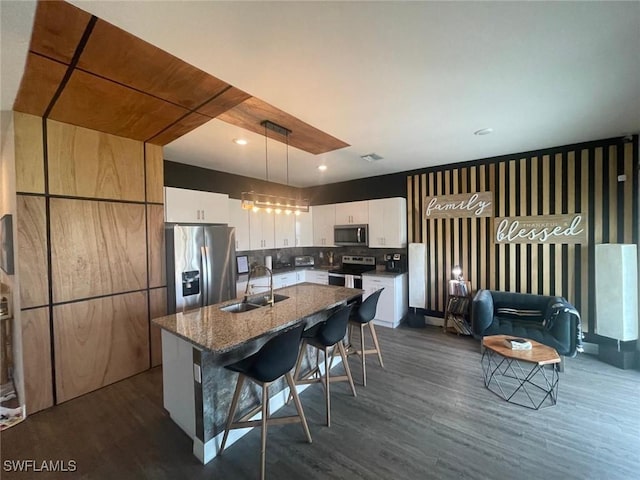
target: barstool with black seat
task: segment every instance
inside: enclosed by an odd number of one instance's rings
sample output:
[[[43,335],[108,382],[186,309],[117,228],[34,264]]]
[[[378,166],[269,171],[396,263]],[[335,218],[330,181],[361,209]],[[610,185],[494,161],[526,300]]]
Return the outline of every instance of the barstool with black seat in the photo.
[[[367,354],[377,354],[381,368],[384,368],[381,352],[376,332],[372,321],[375,317],[379,298],[384,288],[381,288],[365,299],[352,313],[349,320],[349,344],[348,353],[360,355],[362,368],[363,382],[363,386],[366,386],[366,363],[365,358]],[[359,326],[360,330],[360,343],[361,347],[359,351],[354,347],[351,340],[354,326]],[[365,326],[368,326],[373,340],[374,349],[365,350],[365,345],[364,332]]]
[[[298,356],[301,336],[305,326],[304,322],[297,326],[282,333],[271,339],[256,353],[236,363],[224,367],[239,373],[238,379],[232,400],[219,454],[223,452],[230,429],[245,428],[261,425],[262,429],[261,434],[261,479],[265,479],[266,467],[266,443],[267,425],[301,422],[308,442],[312,443],[310,433],[296,389],[291,372]],[[298,412],[297,416],[269,418],[269,401],[268,388],[271,383],[283,376],[286,378]],[[241,391],[246,377],[262,386],[262,404],[251,411],[235,422],[233,419],[235,415]],[[262,410],[261,419],[252,421],[247,420]]]
[[[321,383],[325,389],[326,409],[326,418],[327,426],[330,426],[330,382],[348,381],[354,397],[356,393],[343,342],[346,333],[351,310],[351,305],[341,308],[332,314],[327,320],[316,325],[303,333],[301,347],[293,378],[296,384],[302,384]],[[302,378],[298,378],[302,360],[306,351],[306,344],[316,348],[318,353],[323,351],[325,370],[324,375],[320,372],[318,355],[316,357],[316,366],[310,371],[304,374]],[[335,357],[336,347],[342,359],[346,375],[340,376],[331,376],[330,371]],[[329,358],[329,349],[332,353]]]

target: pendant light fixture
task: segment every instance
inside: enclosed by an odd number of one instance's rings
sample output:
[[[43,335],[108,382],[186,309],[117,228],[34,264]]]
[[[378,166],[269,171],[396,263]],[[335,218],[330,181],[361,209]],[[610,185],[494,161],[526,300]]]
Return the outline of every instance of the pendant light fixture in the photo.
[[[309,203],[307,199],[299,199],[249,191],[251,192],[242,192],[242,208],[256,212],[263,210],[267,213],[275,212],[277,214],[283,213],[287,215],[293,214],[298,215],[302,212],[309,212]],[[289,143],[289,137],[291,130],[267,120],[260,123],[265,129],[265,165],[266,181],[269,182],[268,151],[268,129],[284,137],[286,146],[286,185],[289,186],[289,157],[288,153]]]

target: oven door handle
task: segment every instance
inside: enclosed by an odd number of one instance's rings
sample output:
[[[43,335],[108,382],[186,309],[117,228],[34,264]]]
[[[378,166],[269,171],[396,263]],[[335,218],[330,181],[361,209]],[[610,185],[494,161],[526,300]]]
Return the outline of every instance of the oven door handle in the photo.
[[[360,243],[361,243],[361,227],[358,227],[357,230],[357,242]]]

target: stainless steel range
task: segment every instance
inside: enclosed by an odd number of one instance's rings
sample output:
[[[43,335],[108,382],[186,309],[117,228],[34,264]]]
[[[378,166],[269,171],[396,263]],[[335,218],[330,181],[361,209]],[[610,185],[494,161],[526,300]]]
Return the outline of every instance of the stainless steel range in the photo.
[[[359,256],[343,255],[341,261],[341,266],[335,269],[329,270],[329,285],[345,286],[351,288],[362,288],[362,273],[376,269],[376,264],[375,257],[371,256]]]

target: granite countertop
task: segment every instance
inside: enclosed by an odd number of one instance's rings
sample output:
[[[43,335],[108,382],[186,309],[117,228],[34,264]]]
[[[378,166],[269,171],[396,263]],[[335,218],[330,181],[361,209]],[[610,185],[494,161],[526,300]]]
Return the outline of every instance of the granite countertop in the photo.
[[[238,302],[240,298],[182,313],[178,313],[153,319],[153,323],[197,346],[222,355],[250,341],[281,330],[313,315],[335,307],[363,294],[363,290],[326,285],[312,284],[307,282],[275,290],[276,293],[290,297],[275,304],[240,313],[223,312],[220,307]]]

